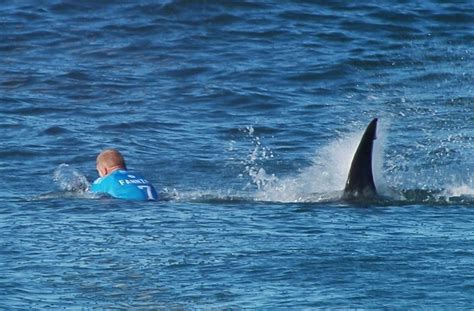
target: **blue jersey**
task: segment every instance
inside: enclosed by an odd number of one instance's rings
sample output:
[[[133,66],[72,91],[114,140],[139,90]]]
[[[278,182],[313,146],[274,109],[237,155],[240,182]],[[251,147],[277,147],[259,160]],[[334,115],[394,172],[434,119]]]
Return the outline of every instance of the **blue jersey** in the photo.
[[[120,169],[114,171],[108,175],[95,180],[91,187],[91,192],[106,193],[116,198],[131,200],[157,200],[158,196],[156,191],[151,183],[150,183],[140,175],[129,171]]]

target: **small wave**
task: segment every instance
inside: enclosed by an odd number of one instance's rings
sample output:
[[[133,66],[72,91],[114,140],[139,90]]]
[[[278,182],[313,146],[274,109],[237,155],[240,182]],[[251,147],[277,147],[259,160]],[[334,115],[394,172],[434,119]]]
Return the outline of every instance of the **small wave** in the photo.
[[[41,152],[23,149],[13,149],[13,148],[8,150],[0,151],[0,159],[6,159],[15,160],[29,158],[37,157],[40,154],[44,154]]]
[[[376,11],[369,14],[367,14],[371,17],[387,22],[391,22],[399,24],[402,23],[414,23],[422,19],[421,16],[414,12],[404,12],[390,11],[380,8],[380,9]]]
[[[370,57],[350,58],[346,61],[347,64],[358,69],[374,69],[389,68],[394,67],[396,63],[392,60],[387,58],[380,55],[370,55]]]
[[[219,25],[223,26],[224,25],[228,25],[239,21],[240,19],[239,17],[231,14],[224,13],[210,18],[207,20],[206,21],[207,23]]]
[[[193,67],[185,67],[168,71],[166,74],[172,77],[179,78],[185,78],[197,76],[204,73],[208,72],[210,69],[210,67],[204,66],[195,66]]]
[[[108,130],[115,131],[119,131],[131,129],[144,129],[148,130],[155,129],[171,129],[177,128],[181,125],[177,123],[165,122],[140,121],[136,121],[132,122],[124,122],[113,124],[101,125],[96,128],[100,131]]]
[[[64,199],[96,199],[104,197],[106,197],[106,195],[94,193],[86,191],[51,191],[53,192],[49,192],[38,195],[32,198],[28,199],[28,201],[41,201],[45,200]]]
[[[254,198],[247,194],[228,191],[220,190],[201,190],[183,191],[179,191],[175,189],[164,188],[159,194],[161,200],[166,201],[186,202],[203,203],[234,203],[253,202]]]
[[[44,107],[26,107],[24,108],[19,108],[6,111],[2,111],[2,113],[7,114],[11,114],[23,116],[36,116],[46,114],[63,113],[67,113],[72,111],[74,110],[70,108],[66,108]]]
[[[74,70],[64,74],[58,75],[58,78],[63,79],[63,78],[68,79],[80,81],[90,81],[91,79],[90,75],[83,71],[79,70]]]
[[[310,82],[323,80],[325,81],[329,79],[341,79],[353,73],[349,66],[343,65],[338,65],[327,68],[316,68],[312,69],[307,67],[304,71],[291,75],[289,75],[287,79],[290,81],[305,82]]]
[[[43,134],[51,136],[55,136],[63,134],[69,132],[68,130],[62,127],[56,126],[52,126],[43,131]]]
[[[333,14],[321,14],[304,12],[300,11],[287,10],[279,14],[280,18],[298,21],[300,22],[303,21],[315,23],[332,22],[341,18],[340,16]]]
[[[333,32],[335,31],[331,32],[321,33],[317,34],[317,37],[328,42],[347,43],[352,41],[355,39],[346,35],[345,33],[341,32]]]
[[[5,88],[10,89],[14,89],[34,84],[37,80],[36,78],[29,76],[17,76],[9,80],[3,81],[2,81],[0,85]]]
[[[473,18],[472,15],[465,13],[447,13],[445,14],[436,14],[432,16],[433,19],[439,22],[450,24],[454,23],[463,24],[468,24],[472,23]]]
[[[452,73],[448,72],[429,72],[431,73],[426,73],[410,78],[409,81],[416,82],[427,82],[446,81],[452,80],[456,78],[457,74]]]

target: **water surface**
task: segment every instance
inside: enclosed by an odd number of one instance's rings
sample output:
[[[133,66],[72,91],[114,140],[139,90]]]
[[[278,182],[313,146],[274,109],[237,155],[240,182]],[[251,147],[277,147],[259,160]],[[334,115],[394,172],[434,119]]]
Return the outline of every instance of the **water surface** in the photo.
[[[2,6],[0,45],[0,171],[4,178],[0,203],[0,307],[4,309],[96,309],[291,308],[406,308],[421,307],[465,308],[473,305],[472,249],[473,197],[473,79],[474,7],[470,1],[413,3],[399,0],[383,4],[373,0],[360,3],[308,1],[169,1],[109,2],[44,0],[33,3],[26,1],[5,1]],[[96,178],[95,158],[100,149],[115,147],[124,152],[130,168],[144,173],[156,186],[164,201],[140,203],[93,197],[76,189],[69,179],[58,179],[55,174],[64,162],[90,182]],[[374,166],[377,188],[387,199],[371,202],[349,203],[338,200],[354,150],[365,126],[374,116],[380,119]]]

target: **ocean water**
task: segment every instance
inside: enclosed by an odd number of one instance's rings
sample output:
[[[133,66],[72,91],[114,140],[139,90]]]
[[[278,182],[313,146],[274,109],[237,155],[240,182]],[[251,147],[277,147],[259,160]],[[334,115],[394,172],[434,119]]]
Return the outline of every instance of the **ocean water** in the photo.
[[[5,1],[1,2],[0,29],[0,169],[3,179],[0,196],[0,309],[190,309],[445,308],[471,308],[474,304],[474,108],[474,6],[472,1],[284,1],[59,1]],[[162,200],[155,202],[130,202],[91,196],[86,188],[97,176],[94,157],[105,147],[120,148],[132,169],[142,172],[159,190]],[[351,159],[366,124],[374,117],[380,118],[374,156],[374,173],[381,200],[353,203],[340,200]]]

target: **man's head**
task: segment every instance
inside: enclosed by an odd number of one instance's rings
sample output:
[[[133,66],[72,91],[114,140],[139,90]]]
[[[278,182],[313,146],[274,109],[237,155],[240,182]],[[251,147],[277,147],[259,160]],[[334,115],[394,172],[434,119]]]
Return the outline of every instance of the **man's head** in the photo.
[[[106,149],[100,153],[97,157],[96,163],[96,167],[98,172],[101,177],[105,176],[118,169],[126,169],[125,161],[122,155],[118,150],[112,149]]]

